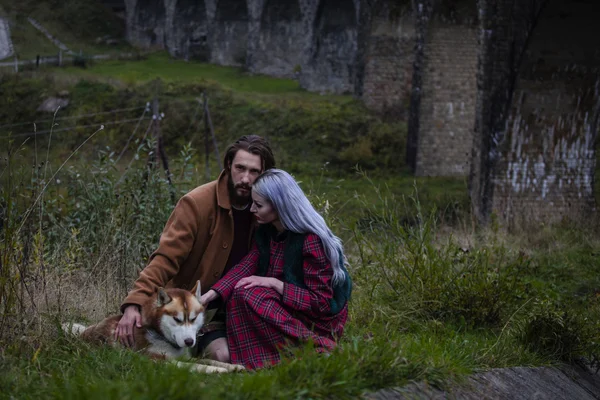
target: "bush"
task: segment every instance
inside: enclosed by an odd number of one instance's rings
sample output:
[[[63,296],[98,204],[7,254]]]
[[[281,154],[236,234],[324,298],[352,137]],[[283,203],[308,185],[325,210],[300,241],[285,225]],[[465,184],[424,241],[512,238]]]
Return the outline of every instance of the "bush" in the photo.
[[[105,131],[95,139],[95,145],[101,148],[109,145],[115,149],[125,145],[145,106],[158,94],[160,112],[165,113],[160,125],[167,152],[174,152],[190,141],[198,147],[203,145],[205,127],[196,99],[205,91],[209,98],[209,106],[217,143],[221,150],[241,135],[259,134],[268,138],[276,151],[279,166],[294,171],[329,162],[331,168],[346,170],[357,164],[366,169],[398,169],[404,166],[404,143],[406,139],[405,123],[387,123],[367,111],[358,101],[334,102],[321,101],[313,103],[293,100],[277,99],[268,102],[235,93],[208,82],[151,82],[134,86],[115,86],[102,82],[82,79],[67,87],[49,79],[44,80],[6,76],[1,83],[3,94],[0,98],[0,109],[5,110],[5,123],[50,120],[54,117],[49,113],[43,114],[35,110],[44,99],[64,89],[69,92],[69,105],[57,114],[58,129],[107,123]],[[88,128],[78,128],[74,131],[60,131],[56,133],[63,147],[73,149],[87,137]],[[136,133],[140,138],[149,123],[144,120]],[[38,123],[38,130],[50,130],[51,122]],[[76,118],[71,117],[97,113],[103,114]],[[151,116],[149,111],[144,116]],[[16,128],[15,133],[22,131]]]
[[[524,255],[515,255],[500,246],[491,246],[473,250],[463,249],[450,239],[442,244],[436,241],[437,224],[435,211],[425,217],[420,210],[420,205],[416,199],[417,215],[412,219],[406,219],[404,212],[395,200],[383,197],[380,205],[365,205],[370,214],[370,222],[360,221],[353,230],[360,255],[360,275],[376,275],[382,287],[380,291],[385,298],[400,309],[407,309],[426,318],[460,322],[471,327],[497,327],[506,321],[510,314],[526,296],[528,287],[522,279],[523,273],[528,267],[528,261]]]
[[[530,350],[552,358],[570,362],[581,355],[592,356],[600,354],[597,341],[599,328],[598,315],[590,318],[575,311],[574,307],[568,307],[546,300],[535,301],[534,306],[527,314],[519,335],[520,341]]]
[[[168,186],[161,166],[146,163],[155,148],[155,143],[139,143],[132,168],[122,172],[116,166],[115,153],[109,148],[99,151],[97,158],[83,168],[70,167],[62,169],[55,165],[39,165],[30,170],[15,165],[14,160],[20,156],[11,143],[4,167],[4,184],[0,185],[0,215],[2,219],[0,234],[0,267],[0,300],[0,339],[17,331],[13,325],[21,323],[16,316],[35,312],[40,290],[45,294],[51,280],[57,281],[77,271],[84,272],[83,276],[95,277],[109,277],[118,294],[104,300],[111,302],[123,297],[156,246],[162,229],[174,205],[171,194],[174,189],[180,193],[192,189],[196,184],[196,177],[191,171],[191,148],[186,146],[174,161],[171,170],[175,183],[173,188]],[[59,292],[57,302],[43,301],[59,309],[63,304]]]

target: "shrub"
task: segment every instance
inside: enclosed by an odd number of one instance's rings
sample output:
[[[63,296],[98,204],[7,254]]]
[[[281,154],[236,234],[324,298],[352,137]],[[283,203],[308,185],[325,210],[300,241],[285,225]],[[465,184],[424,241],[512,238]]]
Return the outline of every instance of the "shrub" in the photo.
[[[99,151],[97,158],[84,168],[69,167],[62,169],[52,166],[36,166],[29,172],[22,166],[14,166],[14,159],[21,155],[11,147],[4,168],[3,184],[0,188],[2,227],[0,233],[0,339],[17,331],[15,324],[30,323],[21,321],[15,316],[38,312],[36,303],[40,300],[40,291],[46,297],[51,279],[55,282],[77,271],[85,272],[82,276],[97,278],[104,277],[112,283],[110,290],[118,294],[106,294],[105,301],[112,303],[123,296],[157,245],[160,233],[173,207],[171,190],[188,191],[196,185],[196,176],[191,170],[191,149],[188,145],[180,152],[180,158],[173,160],[172,178],[177,180],[172,188],[167,184],[162,168],[146,162],[155,148],[155,143],[139,143],[132,168],[122,173],[117,167],[114,151],[109,148]],[[54,310],[61,309],[60,287],[53,287],[59,292],[53,301],[42,300]]]
[[[420,209],[420,204],[415,200],[417,213],[413,219],[407,219],[401,207],[393,198],[382,197],[380,205],[365,205],[370,215],[369,224],[364,220],[359,222],[353,230],[360,257],[360,275],[375,275],[381,283],[381,294],[400,309],[409,309],[427,318],[462,322],[468,326],[500,326],[526,295],[528,287],[522,279],[523,272],[528,268],[528,261],[524,255],[513,255],[506,249],[495,245],[473,250],[463,249],[450,239],[442,243],[436,241],[437,224],[435,211],[425,217]]]
[[[595,357],[599,354],[597,341],[599,325],[597,312],[592,318],[575,311],[574,307],[569,307],[547,300],[540,300],[535,302],[533,306],[525,316],[525,321],[518,336],[520,341],[531,350],[546,356],[570,362],[576,358],[583,355]]]

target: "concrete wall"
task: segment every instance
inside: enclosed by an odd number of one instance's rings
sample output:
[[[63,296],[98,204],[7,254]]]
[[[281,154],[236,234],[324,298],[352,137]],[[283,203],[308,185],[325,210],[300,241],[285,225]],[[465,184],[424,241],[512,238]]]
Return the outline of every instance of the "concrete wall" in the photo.
[[[311,40],[307,59],[303,65],[300,77],[301,86],[312,91],[339,93],[350,93],[354,92],[355,72],[355,62],[357,54],[358,16],[358,0],[320,0],[315,15],[309,36]]]
[[[167,3],[165,24],[166,26],[166,46],[170,54],[175,57],[189,60],[193,59],[202,61],[206,61],[210,60],[210,48],[208,40],[208,20],[206,12],[206,3],[202,0],[176,0]]]
[[[249,24],[248,3],[244,0],[217,0],[213,23],[211,26],[211,38],[212,42],[211,49],[211,62],[215,64],[237,66],[242,66],[246,64],[246,54]]]
[[[127,40],[133,45],[144,48],[165,48],[166,44],[165,35],[165,28],[166,12],[165,5],[163,0],[125,0],[126,8],[126,32]]]
[[[268,75],[282,77],[295,77],[301,70],[304,58],[303,54],[307,39],[304,31],[303,14],[298,0],[267,0],[262,13],[258,35],[258,41],[252,62],[251,71]]]

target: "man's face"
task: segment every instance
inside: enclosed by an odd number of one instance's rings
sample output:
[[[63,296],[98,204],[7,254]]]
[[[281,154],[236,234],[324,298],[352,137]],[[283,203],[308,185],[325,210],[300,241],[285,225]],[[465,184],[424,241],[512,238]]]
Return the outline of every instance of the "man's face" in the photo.
[[[241,203],[249,201],[251,194],[251,188],[254,182],[262,171],[262,161],[260,156],[248,152],[244,150],[238,150],[230,165],[230,174],[229,185],[233,203]]]

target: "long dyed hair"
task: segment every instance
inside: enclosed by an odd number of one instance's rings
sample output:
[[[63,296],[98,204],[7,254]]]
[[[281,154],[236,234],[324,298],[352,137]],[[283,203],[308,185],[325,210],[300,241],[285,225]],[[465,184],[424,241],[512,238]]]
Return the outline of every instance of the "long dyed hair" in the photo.
[[[285,229],[299,234],[314,233],[322,240],[326,255],[332,266],[334,272],[333,279],[333,284],[342,283],[345,279],[345,274],[342,265],[346,262],[343,252],[342,241],[332,233],[322,216],[316,211],[294,178],[288,173],[279,169],[269,169],[258,177],[252,187],[253,192],[270,202],[278,214],[280,221]]]

